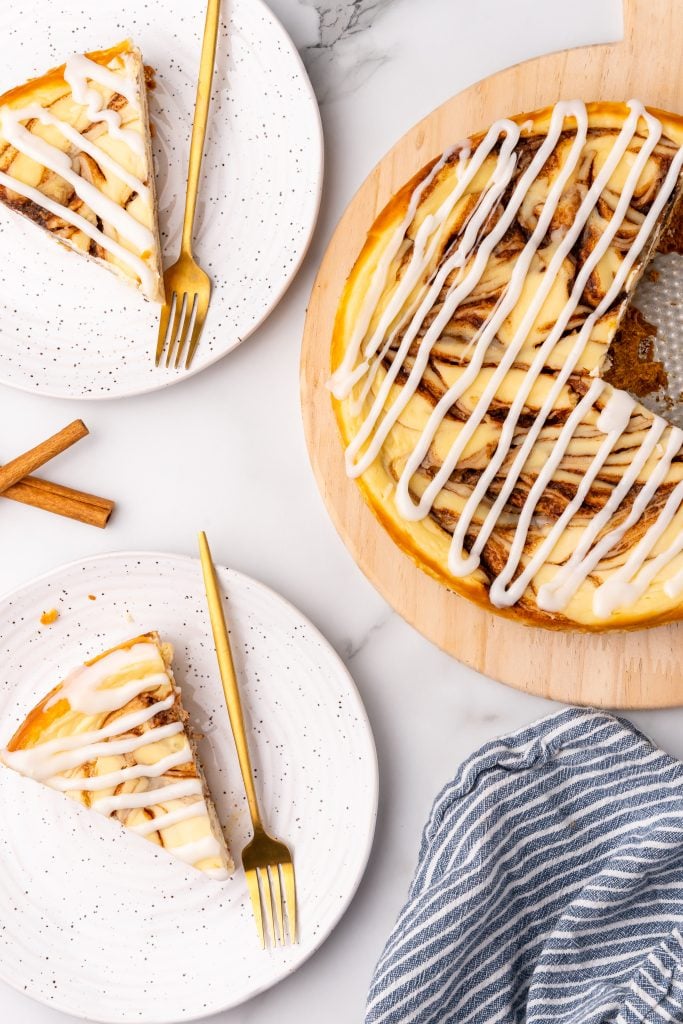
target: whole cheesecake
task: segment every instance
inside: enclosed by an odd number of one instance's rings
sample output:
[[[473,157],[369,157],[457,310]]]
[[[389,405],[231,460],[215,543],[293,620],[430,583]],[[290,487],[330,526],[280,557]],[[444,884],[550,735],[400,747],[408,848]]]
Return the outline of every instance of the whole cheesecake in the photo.
[[[543,110],[497,121],[481,134],[462,141],[424,169],[396,195],[376,220],[346,285],[335,323],[330,388],[346,454],[346,469],[396,543],[422,568],[445,586],[499,614],[548,628],[598,630],[656,625],[683,616],[683,432],[644,407],[633,395],[618,333],[637,282],[658,246],[680,233],[683,119],[633,101],[627,104],[568,101]],[[619,373],[610,384],[610,368],[619,363]]]

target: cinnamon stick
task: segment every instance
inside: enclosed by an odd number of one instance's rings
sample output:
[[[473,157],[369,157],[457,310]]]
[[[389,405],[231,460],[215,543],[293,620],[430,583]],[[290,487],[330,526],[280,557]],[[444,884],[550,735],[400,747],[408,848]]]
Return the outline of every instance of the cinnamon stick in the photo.
[[[76,420],[48,439],[0,468],[0,495],[4,497],[88,524],[101,528],[106,527],[115,504],[107,499],[69,488],[29,475],[35,470],[88,434],[87,426],[80,420]]]
[[[45,441],[14,459],[0,468],[0,494],[17,484],[29,474],[50,460],[70,447],[89,433],[82,420],[76,420]]]
[[[30,476],[2,492],[2,497],[16,501],[102,529],[106,527],[115,506],[113,501],[46,481],[40,478]]]

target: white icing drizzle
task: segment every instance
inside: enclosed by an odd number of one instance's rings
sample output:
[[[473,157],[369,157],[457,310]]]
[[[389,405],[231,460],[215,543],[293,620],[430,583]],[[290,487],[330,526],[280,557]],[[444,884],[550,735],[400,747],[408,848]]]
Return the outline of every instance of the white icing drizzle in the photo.
[[[446,152],[412,196],[407,215],[394,237],[400,244],[414,214],[413,206],[452,156],[456,151],[459,159],[456,168],[457,181],[460,181],[464,165],[471,155],[471,150],[468,143],[461,144]],[[366,378],[360,396],[351,400],[354,413],[358,414],[362,408],[379,369],[399,330],[403,328],[408,317],[404,316],[396,328],[389,333],[377,358],[372,362],[365,361],[363,365],[367,367]],[[456,203],[449,197],[437,212],[426,219],[415,239],[415,245],[422,247],[428,231],[435,225],[437,226],[426,256],[427,261],[433,256],[444,222]],[[371,359],[371,352],[375,351],[380,336],[379,327],[366,347],[366,356]],[[378,280],[387,273],[384,265],[385,253],[380,261],[376,275]],[[388,326],[394,307],[390,308],[383,318],[383,323]],[[348,386],[340,372],[340,388],[345,391]],[[412,273],[409,282],[417,284],[417,277]],[[407,283],[405,279],[401,288],[407,291]],[[393,243],[388,247],[393,250]]]
[[[582,155],[588,131],[586,105],[578,101],[556,104],[544,141],[520,178],[497,223],[475,251],[476,240],[514,172],[520,128],[505,119],[493,124],[465,167],[459,166],[453,187],[436,214],[426,217],[416,233],[410,258],[367,342],[365,338],[386,284],[390,265],[402,246],[423,192],[450,156],[446,155],[413,194],[407,214],[380,259],[343,360],[329,384],[336,398],[345,398],[364,377],[363,388],[353,407],[358,413],[397,334],[403,330],[402,340],[369,410],[346,451],[347,473],[356,478],[368,469],[421,382],[432,349],[461,302],[474,290],[493,250],[516,215],[532,183],[556,145],[568,117],[576,121],[574,140],[538,214],[536,227],[516,261],[506,291],[472,342],[469,364],[436,405],[407,460],[396,489],[396,504],[403,519],[417,521],[427,516],[483,420],[502,383],[517,358],[565,262],[643,120],[648,134],[635,153],[612,215],[578,273],[569,298],[524,375],[500,431],[498,443],[457,520],[449,555],[449,570],[456,576],[468,575],[477,569],[481,554],[567,381],[578,363],[597,323],[616,301],[672,193],[683,166],[683,149],[676,150],[665,178],[646,216],[633,219],[639,229],[601,303],[586,319],[517,453],[496,497],[485,514],[469,554],[464,549],[465,540],[491,484],[510,453],[521,414],[536,381],[576,311],[588,281],[626,217],[643,171],[662,135],[662,124],[637,101],[629,102],[629,115],[565,235],[553,236],[555,250],[519,326],[437,473],[415,504],[410,491],[411,480],[423,462],[446,414],[478,377],[490,345],[519,300],[533,258],[545,238],[564,191]],[[489,588],[491,601],[501,607],[515,604],[550,556],[629,423],[635,407],[633,399],[596,379],[568,417],[520,512],[507,563]],[[570,558],[539,591],[538,606],[554,612],[565,608],[589,573],[640,517],[662,483],[683,440],[683,433],[672,428],[665,448],[621,525],[600,536],[659,445],[667,425],[657,417],[603,508],[591,518]],[[683,483],[678,485],[627,561],[595,591],[593,613],[600,619],[639,599],[655,576],[683,550],[683,531],[670,546],[642,568],[683,502]],[[558,469],[578,428],[597,400],[605,401],[596,425],[605,436],[573,497],[520,573],[519,569],[538,501]],[[431,262],[447,219],[502,135],[495,167],[461,234],[456,250],[445,258],[410,319],[403,312]],[[425,321],[453,271],[457,271],[442,306],[419,343],[412,367],[391,406],[385,409],[391,390]],[[663,585],[669,597],[683,592],[683,570]],[[466,274],[460,273],[474,252]]]
[[[94,690],[89,693],[87,699],[83,699],[80,704],[76,704],[71,701],[71,695],[67,692],[72,707],[76,710],[90,714],[116,710],[143,692],[148,692],[168,683],[168,677],[165,672],[159,672],[135,679],[115,687]],[[84,696],[82,690],[80,696]]]
[[[133,130],[122,128],[119,112],[104,107],[104,98],[100,92],[89,87],[88,82],[93,81],[114,93],[124,96],[128,103],[139,112],[138,83],[102,66],[81,54],[75,54],[65,64],[64,78],[71,89],[75,101],[87,108],[87,115],[92,123],[105,122],[110,135],[126,143],[130,149],[142,156],[146,150],[142,136]]]
[[[469,366],[458,382],[449,389],[437,405],[397,484],[397,504],[404,517],[419,521],[427,515],[436,497],[455,468],[460,456],[484,417],[496,392],[515,360],[555,281],[565,257],[578,237],[583,223],[576,224],[582,209],[563,242],[555,252],[540,285],[502,359],[439,472],[426,490],[418,504],[414,504],[409,492],[410,480],[426,454],[436,431],[447,411],[479,374],[489,347],[497,332],[519,300],[531,262],[546,234],[568,180],[579,162],[587,134],[587,117],[583,105],[558,105],[553,112],[548,140],[553,151],[567,115],[571,113],[576,118],[577,126],[576,136],[570,152],[546,199],[535,229],[516,262],[507,291],[496,310],[480,333]],[[503,427],[503,434],[511,444],[516,420],[514,404]],[[437,336],[428,340],[429,331],[425,338],[424,367]],[[521,412],[523,404],[517,395],[517,404]],[[586,219],[592,207],[592,202],[585,212]],[[480,503],[477,495],[475,510]],[[420,383],[417,378],[413,390]],[[468,507],[462,514],[467,517]]]
[[[607,248],[620,223],[615,214],[578,275],[570,297],[552,330],[536,354],[506,418],[496,452],[479,480],[462,513],[454,534],[448,566],[455,575],[465,575],[477,568],[481,551],[542,427],[582,351],[597,318],[593,316],[589,328],[584,325],[572,352],[554,383],[545,405],[528,434],[507,477],[501,494],[491,509],[481,529],[469,558],[462,559],[462,546],[472,518],[492,480],[509,452],[519,417],[530,392],[552,348],[556,345],[579,303],[588,278]],[[502,359],[439,472],[417,506],[413,505],[409,492],[410,479],[417,468],[416,455],[408,462],[397,488],[397,501],[403,515],[411,508],[414,519],[426,516],[435,498],[456,466],[462,452],[483,419],[493,398],[519,353],[555,281],[563,263],[578,238],[599,195],[611,176],[632,137],[639,115],[632,112],[609,157],[583,201],[566,236],[555,251],[540,285]],[[564,188],[559,175],[549,193],[535,232],[528,244],[535,251],[545,235]],[[507,317],[521,293],[527,270],[518,259],[503,305]],[[483,333],[472,361],[478,373],[489,343],[504,318],[492,317],[494,328],[485,339]],[[435,431],[431,422],[423,434],[417,451],[422,462]],[[584,144],[587,121],[585,110],[577,120],[582,130],[577,132],[580,150],[568,173],[574,168]],[[634,189],[643,167],[632,176]],[[450,405],[458,396],[449,388]],[[563,169],[573,160],[571,152]],[[442,419],[446,408],[439,411]]]
[[[230,876],[226,868],[205,868],[201,869],[203,874],[214,880],[220,881],[224,881],[228,880]]]
[[[152,764],[139,764],[123,768],[119,770],[86,778],[74,776],[69,778],[57,776],[47,779],[47,783],[53,788],[63,792],[76,790],[90,792],[114,788],[129,781],[144,778],[159,778],[175,767],[192,761],[192,755],[189,747],[186,743],[183,748],[164,757]]]
[[[146,836],[184,821],[199,817],[206,817],[206,808],[203,799],[198,799],[175,810],[166,812],[142,823],[130,826],[132,830],[142,836]]]
[[[156,702],[148,707],[122,716],[103,728],[47,741],[34,748],[10,752],[6,750],[1,752],[3,760],[10,756],[16,759],[15,766],[17,771],[30,777],[37,778],[31,769],[33,764],[32,758],[37,755],[41,759],[70,750],[74,750],[90,744],[98,743],[112,737],[130,732],[153,718],[158,714],[171,708],[175,701],[175,695],[171,696],[162,701]]]
[[[665,592],[669,597],[674,598],[678,597],[683,591],[683,568],[673,577],[666,581],[664,588]]]
[[[201,780],[197,778],[191,778],[146,790],[112,795],[95,799],[92,806],[99,812],[108,816],[117,811],[124,811],[135,809],[152,807],[168,803],[170,801],[191,796],[203,795],[203,788]]]
[[[0,184],[34,203],[73,226],[127,266],[140,280],[144,292],[150,296],[156,289],[156,276],[141,256],[156,249],[154,232],[76,171],[68,154],[27,130],[23,122],[36,119],[59,130],[71,143],[125,183],[149,206],[152,200],[151,189],[104,150],[50,111],[35,103],[20,109],[0,108],[0,134],[18,151],[57,174],[71,185],[77,195],[104,222],[105,230],[100,230],[83,216],[5,172],[0,172]],[[99,91],[88,86],[89,79],[122,95],[139,111],[137,83],[81,55],[76,55],[66,63],[64,75],[76,101],[84,105],[91,124],[103,122],[111,136],[118,139],[139,155],[144,156],[146,149],[144,140],[139,132],[121,127],[120,113],[105,108],[105,98]],[[136,251],[131,251],[118,238],[125,239]],[[111,238],[111,230],[116,231],[117,239]]]
[[[672,491],[660,514],[636,546],[623,566],[619,567],[596,591],[594,597],[594,610],[599,617],[606,617],[619,608],[635,602],[644,592],[660,570],[670,563],[683,549],[683,529],[679,532],[671,545],[655,557],[643,568],[645,562],[655,546],[673,520],[680,507],[683,496],[683,480]],[[680,434],[672,437],[673,445],[677,443],[680,451]],[[671,597],[676,595],[675,585],[671,591],[666,591],[666,583],[665,590]]]
[[[65,66],[64,79],[70,86],[76,100],[84,105],[92,100],[86,93],[88,80],[94,81],[110,91],[122,95],[133,106],[139,110],[137,82],[119,74],[109,68],[94,61],[84,54],[74,54],[67,61]],[[99,105],[102,101],[101,97],[95,102]]]
[[[39,164],[51,170],[70,184],[81,200],[86,203],[95,214],[113,227],[119,236],[128,240],[139,251],[151,250],[154,245],[154,234],[148,227],[138,221],[125,209],[73,169],[70,155],[27,130],[22,122],[32,118],[31,108],[15,109],[5,107],[0,110],[0,133],[14,148]]]
[[[117,161],[106,151],[77,130],[67,122],[55,116],[50,110],[42,108],[39,104],[34,103],[14,112],[19,121],[39,120],[43,125],[55,127],[77,148],[91,157],[99,165],[110,171],[136,193],[150,206],[152,198],[151,190],[142,180],[128,170]]]
[[[78,668],[68,676],[47,706],[66,698],[73,710],[86,714],[99,714],[118,710],[139,694],[171,683],[162,659],[156,646],[146,642],[139,642],[130,647],[112,651],[103,658]],[[128,682],[112,684],[123,673],[129,677]]]
[[[519,181],[508,204],[496,225],[483,240],[465,277],[451,287],[441,309],[423,338],[407,381],[378,426],[378,421],[392,387],[425,318],[435,304],[450,273],[462,264],[475,245],[489,211],[481,202],[469,221],[455,253],[444,262],[413,318],[367,417],[345,452],[347,471],[352,478],[361,475],[372,463],[379,453],[382,445],[420,383],[432,348],[461,302],[471,293],[481,278],[493,250],[509,228],[531,184],[554,149],[563,126],[566,104],[558,105],[545,140]],[[496,202],[511,179],[516,163],[514,149],[519,137],[519,128],[511,122],[497,122],[487,134],[490,150],[504,125],[512,125],[503,143],[490,181],[494,183]],[[464,388],[475,379],[479,371],[474,356],[462,378]],[[504,318],[500,316],[500,304],[487,327],[487,342]],[[406,297],[400,281],[396,292],[402,302]],[[364,453],[356,462],[356,457],[363,446],[372,437]],[[532,253],[526,252],[526,268],[530,262]],[[480,158],[481,164],[488,153],[484,151]],[[480,153],[478,146],[473,159]],[[581,105],[575,104],[578,112]]]
[[[520,515],[509,557],[505,567],[493,582],[491,588],[491,601],[498,606],[511,605],[520,599],[529,583],[548,558],[564,530],[583,503],[595,479],[618,439],[628,424],[635,403],[629,396],[615,392],[607,402],[608,417],[614,423],[583,477],[575,495],[534,553],[527,566],[514,582],[510,583],[514,572],[520,563],[533,512],[538,501],[552,477],[574,434],[575,430],[606,386],[603,381],[595,379],[587,393],[576,406],[567,420],[552,453],[533,485]],[[616,396],[616,410],[610,409],[610,404]]]
[[[360,378],[367,367],[367,363],[363,363],[354,370],[354,365],[360,352],[362,342],[369,327],[374,308],[379,300],[385,283],[388,270],[404,239],[407,230],[414,217],[422,195],[445,165],[450,157],[452,151],[448,151],[437,162],[424,181],[419,184],[412,195],[406,215],[392,237],[381,257],[368,289],[368,301],[364,306],[358,322],[355,327],[342,363],[327,385],[338,398],[348,394],[356,379]]]
[[[668,473],[674,456],[678,453],[683,442],[683,432],[677,426],[671,429],[666,449],[638,494],[626,519],[607,533],[594,548],[589,549],[626,495],[650,457],[666,427],[665,422],[656,417],[633,462],[603,508],[595,516],[582,536],[581,541],[567,562],[561,566],[552,581],[539,589],[539,607],[552,611],[564,608],[572,595],[595,567],[638,521]],[[606,591],[599,587],[593,602],[595,613],[604,617],[621,604],[628,604],[628,575],[619,569],[620,579]],[[643,540],[648,539],[642,550],[644,558],[654,543],[654,535],[648,530]],[[611,590],[614,598],[608,611],[605,595]],[[639,567],[634,559],[634,572]],[[601,592],[602,598],[596,596]]]
[[[597,245],[579,272],[569,300],[552,330],[535,357],[507,417],[498,448],[469,500],[454,534],[449,568],[461,576],[477,567],[483,545],[495,526],[494,520],[522,472],[524,464],[562,388],[573,371],[596,323],[617,298],[638,255],[650,235],[655,222],[667,197],[657,196],[662,205],[653,204],[603,300],[584,322],[570,353],[554,382],[545,403],[527,434],[498,496],[484,522],[469,557],[462,557],[462,546],[468,525],[467,513],[473,514],[472,506],[475,495],[479,498],[479,487],[486,480],[485,490],[509,450],[519,414],[550,350],[557,342],[579,302],[589,276],[615,235],[628,208],[644,166],[661,134],[661,124],[639,105],[631,104],[632,112],[624,127],[634,133],[639,113],[648,123],[649,133],[632,165],[613,216],[604,230]],[[510,606],[520,599],[533,575],[525,572],[508,591],[504,586],[512,577],[520,562],[534,509],[543,491],[559,466],[566,449],[558,443],[554,447],[521,512],[512,548],[506,566],[491,586],[491,599],[497,606]],[[608,442],[602,445],[574,499],[534,556],[531,564],[539,568],[555,546],[548,543],[551,536],[556,542],[563,531],[557,528],[561,522],[565,526],[581,505],[590,487],[583,486],[590,475],[591,484],[604,464],[615,442],[627,426],[635,404],[628,394],[617,392],[604,422],[609,422],[610,412],[619,430],[609,431]],[[614,158],[616,143],[602,169],[608,181],[618,162]],[[594,185],[600,184],[599,195],[603,185],[598,174]],[[678,170],[671,184],[671,190],[678,175]]]
[[[620,435],[629,423],[632,413],[637,403],[628,393],[612,389],[612,392],[597,419],[597,426],[600,431],[607,434],[617,430]]]
[[[139,278],[146,294],[154,294],[156,278],[154,273],[143,260],[120,243],[102,232],[83,216],[48,197],[38,189],[24,183],[0,170],[0,184],[11,191],[24,197],[73,226],[97,243],[103,249],[109,252],[130,268]]]
[[[567,562],[556,573],[552,580],[539,588],[536,601],[541,609],[549,611],[561,611],[591,571],[623,537],[627,530],[637,522],[663,480],[671,464],[671,460],[683,442],[683,433],[677,430],[672,431],[666,451],[635,500],[629,514],[619,526],[614,528],[593,547],[594,543],[622,502],[659,445],[659,441],[666,427],[666,422],[657,416],[649,429],[647,437],[602,509],[597,512],[582,534],[577,546]]]
[[[435,215],[426,217],[417,232],[409,265],[396,291],[383,314],[377,327],[364,349],[365,362],[361,365],[367,370],[367,359],[375,355],[382,342],[385,331],[402,308],[403,302],[417,284],[421,272],[432,256],[439,240],[439,232],[456,203],[460,199],[480,168],[488,154],[486,150],[477,150],[463,174],[458,164],[457,184],[451,196],[446,199]],[[492,212],[510,181],[516,165],[515,146],[519,136],[518,127],[511,122],[501,122],[500,126],[494,126],[490,132],[492,146],[500,135],[504,133],[504,140],[494,171],[473,215],[469,221],[456,251],[446,262],[439,272],[443,281],[454,269],[463,267],[469,254],[474,247],[480,229]],[[345,380],[340,374],[339,389],[344,393],[353,383],[353,378],[359,368]],[[432,245],[426,245],[433,231]]]
[[[46,744],[24,750],[3,752],[3,758],[9,766],[22,773],[40,781],[45,781],[57,774],[80,767],[99,757],[128,754],[156,742],[167,739],[182,732],[184,726],[179,722],[174,722],[166,725],[147,730],[140,735],[127,736],[110,739],[104,742],[80,745],[75,749],[47,755],[43,753],[43,748]],[[116,731],[116,736],[121,736],[120,728]]]
[[[637,236],[619,267],[614,279],[603,300],[583,324],[576,341],[555,382],[542,409],[527,435],[502,489],[498,501],[503,494],[507,497],[540,430],[539,422],[543,423],[550,412],[560,390],[572,372],[596,322],[609,308],[616,299],[624,285],[631,269],[651,234],[658,218],[675,185],[683,165],[683,150],[678,150],[672,162],[663,185],[639,229]],[[591,256],[603,251],[603,241],[606,235],[611,239],[621,223],[644,165],[643,150],[652,150],[661,133],[661,125],[651,115],[644,113],[650,132],[631,168],[615,211]],[[523,593],[517,583],[504,595],[497,579],[492,586],[492,600],[508,606],[519,600]],[[635,403],[624,393],[616,392],[617,397],[612,407],[618,422],[625,410],[632,409]],[[623,587],[616,589],[616,581],[612,584],[617,599],[612,610],[631,604],[634,591]],[[545,467],[546,483],[559,466],[562,455],[556,445]],[[593,601],[593,610],[597,617],[606,619],[605,605],[597,588]],[[513,551],[504,572],[508,579],[519,563],[522,550],[518,545],[513,553],[517,556],[510,572]],[[601,461],[595,468],[596,476],[613,446],[602,445],[600,449]],[[592,262],[590,256],[577,278],[573,298],[585,268]],[[545,541],[543,547],[545,555],[549,556],[552,550]],[[531,499],[530,494],[520,517],[520,524]],[[642,515],[647,503],[636,504]],[[644,536],[643,542],[655,528],[656,521]],[[553,334],[554,330],[539,351],[538,358]],[[581,503],[572,502],[574,512],[578,511]],[[671,433],[674,439],[679,437],[679,431]],[[534,559],[536,566],[540,568],[541,560]],[[625,418],[621,433],[629,423]],[[530,513],[526,518],[527,531],[530,520]],[[479,535],[473,549],[479,548]],[[525,574],[527,585],[532,577]],[[569,592],[567,603],[573,594],[576,590]],[[655,492],[646,491],[652,498]],[[559,539],[560,532],[556,532],[555,539]]]
[[[213,835],[209,834],[195,841],[179,846],[173,847],[172,851],[174,855],[189,864],[194,865],[203,861],[221,857],[222,853],[222,849],[218,841]]]

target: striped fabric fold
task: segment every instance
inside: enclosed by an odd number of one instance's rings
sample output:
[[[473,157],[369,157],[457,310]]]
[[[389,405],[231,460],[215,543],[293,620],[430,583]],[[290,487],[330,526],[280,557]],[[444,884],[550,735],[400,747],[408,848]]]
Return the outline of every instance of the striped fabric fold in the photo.
[[[683,1021],[683,879],[683,764],[657,748],[628,722],[605,713],[568,708],[505,738],[488,743],[462,765],[453,781],[438,796],[423,835],[417,870],[405,905],[378,964],[369,995],[365,1024],[522,1024],[593,1024]]]

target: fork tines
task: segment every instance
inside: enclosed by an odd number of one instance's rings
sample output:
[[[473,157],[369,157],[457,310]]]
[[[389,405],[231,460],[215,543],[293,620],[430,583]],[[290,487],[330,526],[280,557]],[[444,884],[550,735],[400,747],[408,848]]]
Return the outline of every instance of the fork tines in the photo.
[[[290,862],[249,869],[245,872],[259,939],[264,950],[269,942],[276,946],[296,942],[296,899],[295,880],[293,864]]]
[[[160,322],[156,354],[156,363],[158,367],[162,359],[164,350],[167,346],[165,365],[169,368],[173,362],[176,369],[180,367],[183,354],[188,338],[190,339],[186,365],[186,369],[190,368],[205,321],[208,308],[208,298],[197,292],[179,292],[173,291],[163,307]]]

